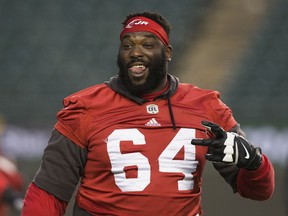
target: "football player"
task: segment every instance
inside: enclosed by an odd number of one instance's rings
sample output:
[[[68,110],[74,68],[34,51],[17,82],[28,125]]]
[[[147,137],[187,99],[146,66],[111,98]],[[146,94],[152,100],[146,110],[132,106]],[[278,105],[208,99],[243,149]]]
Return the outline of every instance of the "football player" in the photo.
[[[64,99],[64,107],[57,115],[58,119],[48,144],[44,152],[41,166],[26,193],[22,215],[27,216],[45,215],[50,216],[63,215],[75,189],[78,184],[74,208],[74,215],[144,215],[182,215],[188,216],[203,215],[201,204],[201,179],[206,160],[212,161],[216,169],[233,189],[244,197],[256,200],[265,200],[271,197],[274,189],[274,172],[271,163],[258,147],[254,147],[244,136],[239,124],[234,118],[230,109],[220,100],[218,92],[199,88],[191,84],[180,83],[176,77],[168,73],[168,65],[172,58],[172,47],[169,42],[170,26],[162,16],[156,13],[142,12],[128,15],[123,24],[123,28],[120,34],[120,44],[118,58],[119,73],[108,81],[85,89],[71,95]]]

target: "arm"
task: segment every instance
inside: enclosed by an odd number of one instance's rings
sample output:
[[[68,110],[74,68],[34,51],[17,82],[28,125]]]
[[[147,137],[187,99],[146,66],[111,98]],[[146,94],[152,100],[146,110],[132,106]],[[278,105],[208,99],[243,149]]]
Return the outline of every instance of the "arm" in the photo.
[[[238,192],[243,197],[252,199],[257,200],[265,200],[271,197],[273,193],[275,185],[274,180],[274,170],[272,165],[265,155],[262,155],[262,162],[260,166],[254,171],[250,171],[244,168],[239,169],[238,167],[232,164],[232,165],[220,163],[213,163],[214,168],[216,169],[225,180],[232,188],[234,193]]]
[[[273,193],[275,185],[274,180],[274,170],[272,165],[265,155],[262,155],[262,164],[255,171],[251,171],[244,169],[240,169],[236,182],[237,185],[237,189],[240,195],[246,198],[250,198],[256,200],[265,200],[271,197]]]
[[[63,201],[62,201],[54,196],[36,186],[34,183],[31,183],[28,188],[26,195],[24,199],[24,205],[23,207],[21,216],[40,216],[38,215],[47,216],[60,216],[64,215],[67,204],[67,202]]]
[[[50,214],[46,214],[52,216],[64,215],[66,204],[69,202],[83,172],[87,156],[87,150],[79,146],[64,136],[56,130],[54,130],[47,146],[44,151],[41,166],[27,192],[23,211],[23,215],[38,215],[43,215],[43,209],[49,209]],[[29,214],[33,211],[33,214]]]
[[[262,162],[260,166],[255,171],[251,171],[244,169],[240,169],[235,182],[238,191],[241,196],[257,200],[265,200],[271,197],[275,188],[275,184],[274,175],[275,177],[274,169],[271,163],[266,155],[262,154]],[[230,132],[234,132],[244,137],[245,137],[245,133],[241,129],[238,123],[234,128],[232,128]]]

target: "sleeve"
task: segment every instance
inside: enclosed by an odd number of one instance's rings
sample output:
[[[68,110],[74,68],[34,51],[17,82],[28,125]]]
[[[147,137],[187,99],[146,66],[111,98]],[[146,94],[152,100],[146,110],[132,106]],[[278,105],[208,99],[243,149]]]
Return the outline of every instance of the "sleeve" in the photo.
[[[64,108],[60,111],[58,112],[57,117],[58,120],[55,126],[56,129],[66,137],[78,145],[82,147],[87,147],[88,140],[89,126],[92,118],[89,115],[84,101],[81,97],[72,95],[64,99],[63,102]]]
[[[219,163],[213,163],[214,168],[215,168],[224,179],[232,188],[233,192],[236,193],[237,191],[237,187],[236,180],[239,172],[239,168],[234,165]]]
[[[237,177],[237,189],[240,195],[246,198],[248,198],[256,200],[264,200],[268,199],[272,196],[275,186],[274,174],[274,170],[272,165],[265,155],[262,155],[262,163],[258,169],[254,171],[250,171],[245,169],[240,169],[239,173]]]
[[[233,116],[231,109],[224,103],[222,101],[220,98],[220,96],[219,92],[215,91],[212,91],[211,93],[212,98],[206,102],[205,103],[210,116],[211,116],[211,120],[215,123],[219,125],[225,130],[227,131],[234,127],[237,123]]]
[[[59,199],[36,186],[33,182],[29,186],[24,199],[24,204],[22,210],[21,216],[40,216],[38,215],[45,216],[61,216],[65,214],[66,206],[67,206],[67,202],[59,200]]]
[[[44,151],[40,168],[36,174],[34,180],[34,184],[58,198],[67,202],[70,200],[73,193],[83,173],[84,167],[86,163],[87,157],[87,149],[81,147],[70,140],[64,136],[57,130],[53,130],[51,137],[47,146]]]

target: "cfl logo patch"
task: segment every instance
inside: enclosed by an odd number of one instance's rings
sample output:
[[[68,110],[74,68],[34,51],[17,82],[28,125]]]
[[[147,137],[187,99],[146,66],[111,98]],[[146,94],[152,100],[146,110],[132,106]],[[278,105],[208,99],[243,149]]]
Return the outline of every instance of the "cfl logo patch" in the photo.
[[[158,106],[154,104],[151,104],[146,106],[147,113],[151,114],[155,114],[159,113],[159,111]]]

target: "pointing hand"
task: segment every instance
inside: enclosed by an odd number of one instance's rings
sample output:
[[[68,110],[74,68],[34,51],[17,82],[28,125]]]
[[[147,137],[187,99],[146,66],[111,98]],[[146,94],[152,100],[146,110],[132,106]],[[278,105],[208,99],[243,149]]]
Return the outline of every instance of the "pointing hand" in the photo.
[[[249,170],[255,170],[261,165],[262,159],[261,149],[259,147],[255,147],[248,141],[244,137],[237,134],[233,132],[225,132],[223,128],[216,124],[211,122],[205,121],[200,122],[207,130],[211,135],[211,133],[215,136],[210,139],[192,139],[191,144],[195,145],[208,146],[208,154],[206,154],[206,159],[213,162],[230,164],[234,164],[240,168],[245,168]]]

